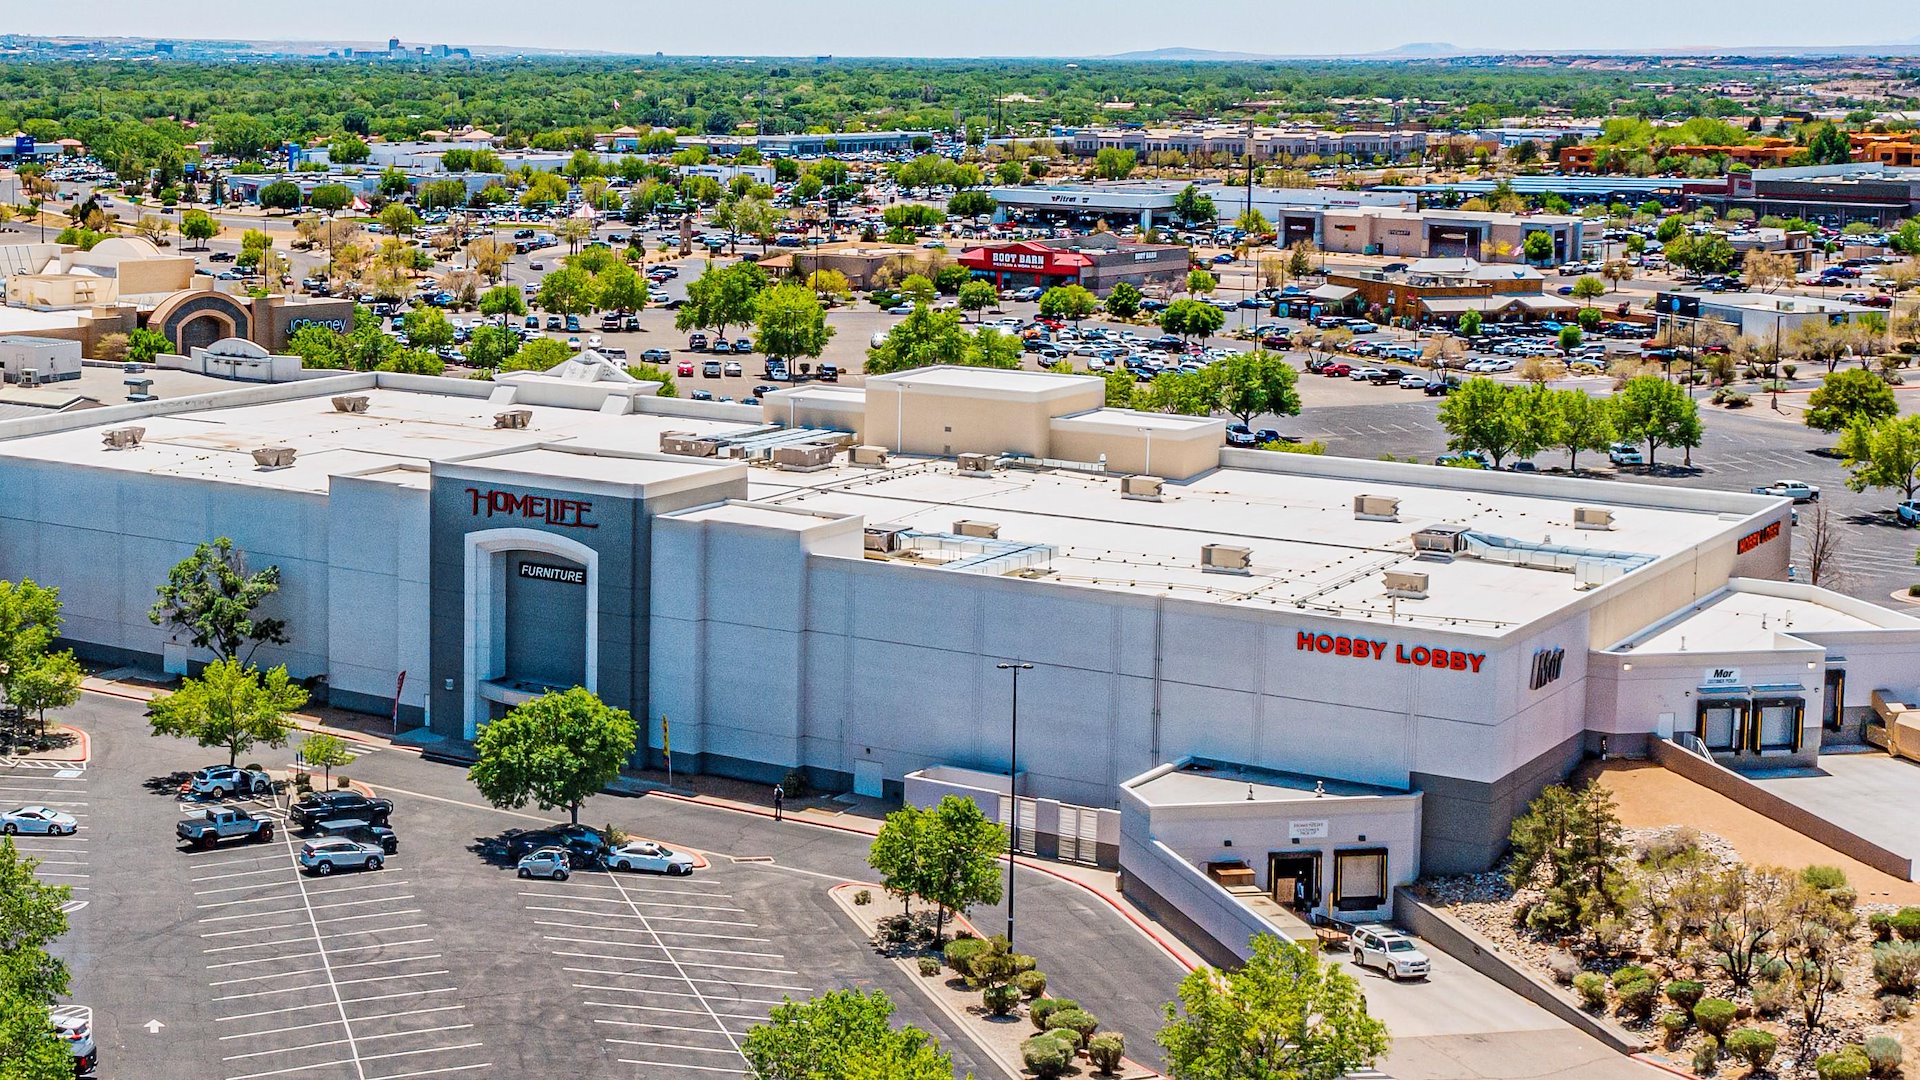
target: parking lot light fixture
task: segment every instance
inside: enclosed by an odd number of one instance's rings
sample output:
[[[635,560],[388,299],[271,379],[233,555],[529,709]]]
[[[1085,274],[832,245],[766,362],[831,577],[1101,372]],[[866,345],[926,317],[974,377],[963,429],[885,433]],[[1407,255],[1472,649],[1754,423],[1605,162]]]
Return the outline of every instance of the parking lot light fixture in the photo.
[[[1017,767],[1018,687],[1020,672],[1034,669],[1031,663],[1016,661],[996,663],[996,669],[1010,671],[1012,675],[1008,803],[1009,836],[1006,898],[1007,902],[1006,938],[1010,948],[1014,940],[1014,868],[1018,830],[1018,809],[1016,785]]]

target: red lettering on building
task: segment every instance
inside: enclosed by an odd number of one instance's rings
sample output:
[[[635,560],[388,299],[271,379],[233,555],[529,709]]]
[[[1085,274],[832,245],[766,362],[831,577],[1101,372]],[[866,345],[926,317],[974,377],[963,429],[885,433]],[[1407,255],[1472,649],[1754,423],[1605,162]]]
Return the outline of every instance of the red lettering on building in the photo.
[[[564,528],[596,529],[598,525],[585,519],[594,506],[590,501],[526,494],[490,489],[466,488],[471,501],[471,513],[489,518],[497,516],[516,517]]]
[[[1383,660],[1389,643],[1385,641],[1345,636],[1296,631],[1296,650],[1367,660]],[[1408,646],[1402,643],[1394,643],[1396,663],[1445,670],[1480,672],[1486,654],[1426,646]]]
[[[1737,544],[1737,554],[1744,554],[1767,542],[1775,539],[1781,534],[1781,523],[1777,520],[1764,527],[1740,538]]]

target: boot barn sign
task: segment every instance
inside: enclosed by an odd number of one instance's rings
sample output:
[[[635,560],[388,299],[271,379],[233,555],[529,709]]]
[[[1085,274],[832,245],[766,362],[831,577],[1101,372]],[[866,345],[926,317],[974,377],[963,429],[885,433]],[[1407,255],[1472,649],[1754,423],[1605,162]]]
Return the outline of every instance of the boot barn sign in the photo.
[[[1352,658],[1365,661],[1384,662],[1390,659],[1395,663],[1429,668],[1479,673],[1486,655],[1425,645],[1408,645],[1404,643],[1299,631],[1296,640],[1297,650]]]

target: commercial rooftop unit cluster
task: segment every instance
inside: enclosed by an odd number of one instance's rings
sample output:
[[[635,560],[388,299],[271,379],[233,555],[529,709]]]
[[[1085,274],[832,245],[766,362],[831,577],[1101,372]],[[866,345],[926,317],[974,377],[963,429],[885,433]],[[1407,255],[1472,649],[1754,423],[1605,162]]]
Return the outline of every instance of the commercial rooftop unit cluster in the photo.
[[[1423,872],[1483,869],[1502,851],[1511,815],[1604,737],[1619,754],[1689,731],[1701,733],[1732,768],[1813,763],[1825,738],[1855,738],[1876,687],[1910,694],[1920,621],[1787,581],[1792,507],[1784,498],[1221,448],[1223,421],[1107,408],[1100,378],[971,368],[932,368],[771,393],[763,407],[657,399],[650,385],[526,372],[496,383],[367,372],[0,423],[0,576],[61,586],[71,643],[94,658],[182,670],[205,656],[147,620],[155,586],[198,542],[229,535],[252,566],[280,566],[283,586],[267,605],[291,636],[255,658],[322,681],[332,705],[398,716],[406,740],[459,740],[547,688],[584,686],[648,722],[639,760],[658,764],[668,716],[676,768],[773,782],[798,768],[823,787],[887,796],[930,768],[1016,775],[1017,794],[1128,819],[1124,829],[1072,849],[1118,860],[1131,894],[1184,912],[1222,943],[1239,934],[1200,868],[1232,858],[1278,903],[1360,919],[1385,913],[1391,888]],[[1019,762],[1006,759],[1013,708],[1005,661],[1021,661]],[[1252,808],[1215,790],[1254,784]],[[1765,722],[1731,725],[1735,707]]]

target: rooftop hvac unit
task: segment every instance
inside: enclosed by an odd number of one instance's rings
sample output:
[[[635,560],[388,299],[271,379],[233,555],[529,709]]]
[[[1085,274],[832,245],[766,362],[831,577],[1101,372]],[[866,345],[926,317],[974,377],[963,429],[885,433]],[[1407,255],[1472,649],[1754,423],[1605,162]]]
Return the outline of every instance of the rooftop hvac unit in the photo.
[[[1221,544],[1206,544],[1201,548],[1201,566],[1203,570],[1221,572],[1246,573],[1250,567],[1251,549],[1247,547]]]
[[[270,469],[284,468],[293,465],[297,452],[295,448],[283,446],[273,446],[253,450],[252,456],[257,466]]]
[[[718,447],[718,441],[710,437],[705,437],[683,431],[668,431],[662,433],[660,439],[662,453],[693,457],[710,457],[716,454]]]
[[[1611,530],[1613,523],[1613,512],[1607,509],[1588,507],[1576,507],[1574,511],[1573,522],[1576,529],[1589,530]]]
[[[1397,521],[1400,500],[1396,497],[1361,494],[1355,496],[1353,502],[1355,518],[1359,520],[1386,521]]]
[[[40,381],[38,369],[34,368],[22,368],[19,374],[19,381],[21,385],[31,387],[39,385]]]
[[[1397,570],[1384,572],[1383,578],[1386,595],[1390,597],[1409,599],[1427,599],[1429,578],[1425,572]]]
[[[1160,477],[1143,475],[1132,475],[1121,478],[1121,494],[1123,498],[1128,498],[1157,501],[1161,498],[1164,480]]]
[[[107,429],[103,434],[103,443],[106,447],[114,449],[125,449],[138,446],[143,441],[145,430],[142,426]]]
[[[1443,526],[1427,527],[1413,534],[1412,539],[1415,550],[1419,555],[1447,558],[1465,549],[1467,529],[1462,526]]]
[[[899,550],[902,535],[905,530],[899,527],[878,526],[864,528],[864,550],[889,553]]]
[[[774,447],[771,458],[777,468],[788,471],[815,471],[831,467],[834,451],[833,446],[821,444],[800,444]]]
[[[978,453],[961,453],[957,459],[957,469],[960,474],[986,474],[991,473],[993,460],[989,455]]]
[[[500,429],[525,429],[529,427],[532,415],[531,410],[523,409],[512,409],[494,415],[494,427]]]
[[[956,534],[962,536],[992,539],[997,539],[999,535],[999,523],[985,521],[971,520],[959,520],[954,523],[952,531]]]
[[[889,453],[884,447],[872,445],[856,445],[851,448],[850,455],[851,464],[862,466],[884,466],[888,463]]]
[[[331,404],[335,411],[342,413],[364,413],[368,411],[370,399],[367,395],[344,395],[331,398]]]

